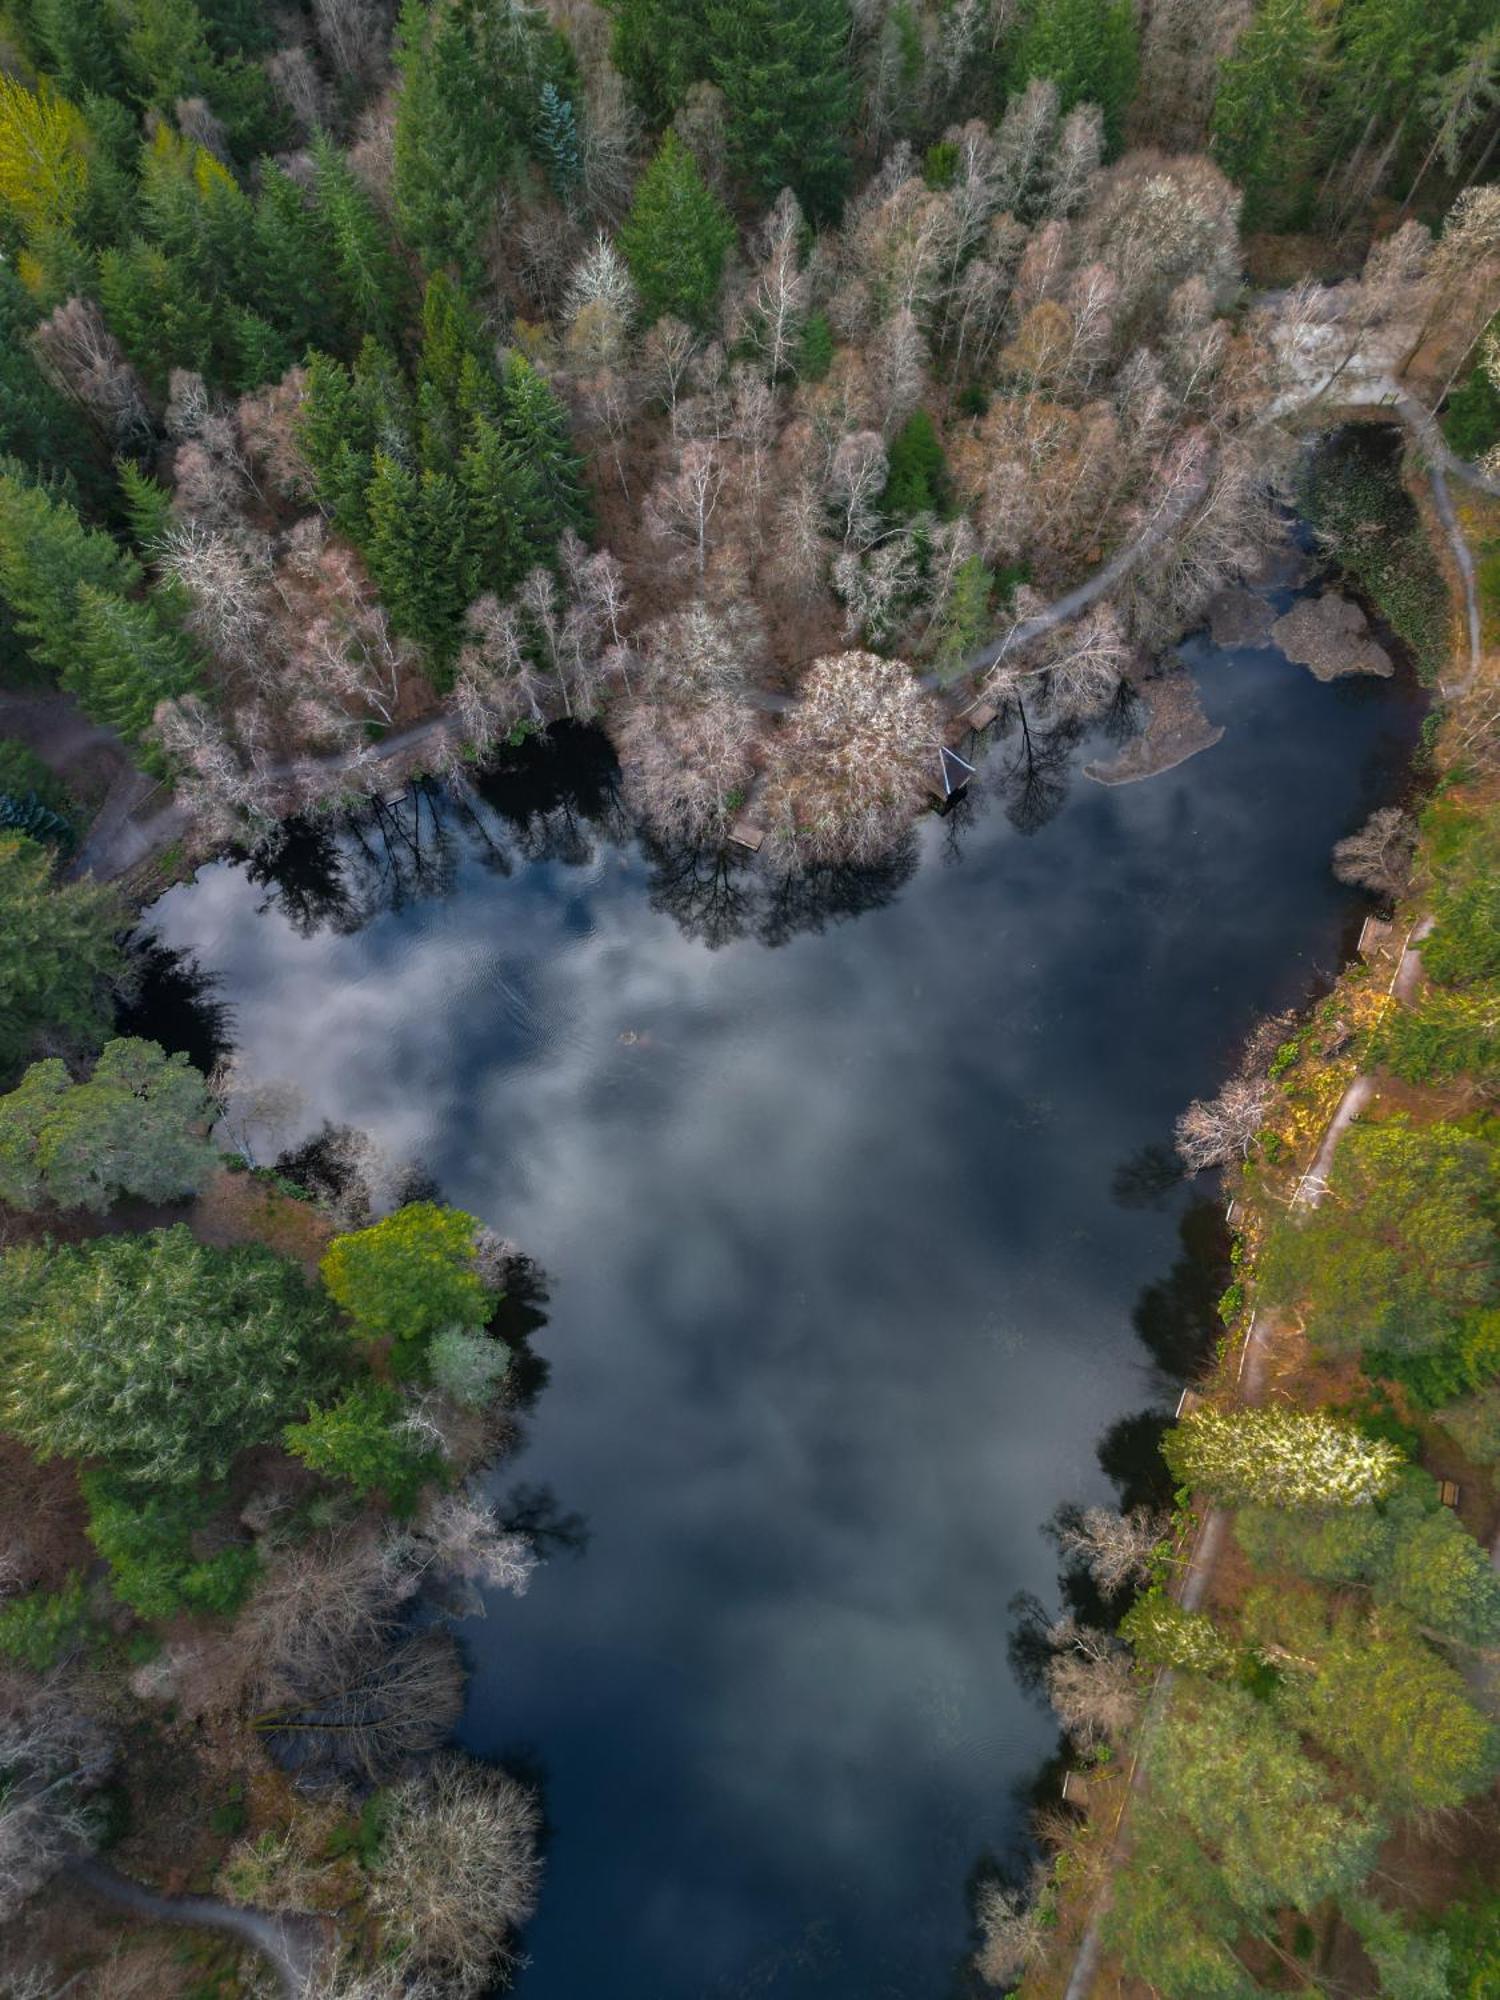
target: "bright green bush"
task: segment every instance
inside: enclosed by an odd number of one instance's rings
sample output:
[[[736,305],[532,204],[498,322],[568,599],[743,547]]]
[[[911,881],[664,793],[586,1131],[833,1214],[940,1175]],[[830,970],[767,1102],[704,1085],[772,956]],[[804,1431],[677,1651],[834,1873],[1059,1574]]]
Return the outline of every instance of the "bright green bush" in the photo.
[[[38,1673],[47,1673],[80,1649],[88,1637],[90,1622],[82,1576],[71,1574],[60,1592],[31,1591],[0,1605],[0,1655]]]
[[[329,1295],[349,1314],[360,1334],[419,1345],[438,1329],[448,1324],[481,1325],[492,1315],[496,1301],[473,1267],[477,1221],[462,1211],[423,1201],[405,1206],[369,1228],[334,1238],[319,1267]]]
[[[482,1408],[493,1401],[510,1368],[511,1352],[501,1341],[461,1325],[441,1328],[430,1340],[427,1356],[428,1367],[433,1385],[465,1408]]]
[[[418,1448],[402,1425],[402,1404],[397,1392],[384,1385],[370,1383],[352,1386],[331,1406],[313,1409],[305,1422],[286,1426],[284,1437],[288,1450],[323,1477],[345,1481],[362,1496],[382,1491],[395,1512],[409,1512],[422,1485],[441,1469],[436,1453]]]
[[[88,1535],[110,1566],[112,1594],[144,1620],[164,1620],[185,1612],[214,1615],[230,1614],[243,1600],[259,1567],[254,1547],[236,1543],[204,1556],[194,1552],[193,1535],[210,1521],[217,1510],[220,1496],[172,1493],[144,1498],[100,1473],[90,1473],[81,1482],[89,1510]]]

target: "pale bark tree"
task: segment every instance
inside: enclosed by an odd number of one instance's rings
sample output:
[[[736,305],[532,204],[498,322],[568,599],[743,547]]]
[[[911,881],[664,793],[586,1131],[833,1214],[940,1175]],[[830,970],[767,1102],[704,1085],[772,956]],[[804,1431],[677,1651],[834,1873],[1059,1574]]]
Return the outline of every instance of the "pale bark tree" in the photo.
[[[175,795],[212,839],[223,843],[243,837],[247,829],[262,831],[275,823],[279,796],[260,759],[243,755],[218,717],[195,697],[161,704],[153,718],[152,733],[173,766]]]
[[[887,435],[899,429],[920,403],[927,384],[927,345],[914,311],[904,307],[892,315],[881,328],[872,353],[871,379],[880,420]]]
[[[1193,1174],[1247,1158],[1254,1139],[1262,1126],[1275,1093],[1267,1078],[1242,1076],[1230,1079],[1213,1099],[1192,1101],[1175,1123],[1175,1147],[1187,1170]]]
[[[1410,883],[1418,829],[1410,815],[1398,807],[1378,808],[1358,831],[1337,842],[1332,852],[1332,870],[1339,881],[1364,888],[1389,901],[1395,901]]]
[[[844,635],[851,640],[861,638],[878,645],[890,637],[920,586],[920,559],[915,537],[909,530],[884,538],[863,556],[848,548],[834,561],[832,577],[834,590],[846,605]]]
[[[258,680],[266,675],[270,654],[266,642],[269,625],[268,587],[271,571],[269,551],[263,540],[184,523],[166,531],[158,557],[158,571],[182,589],[190,603],[185,626],[211,650]]]
[[[1119,316],[1126,340],[1154,332],[1170,293],[1189,276],[1205,280],[1216,302],[1228,302],[1239,285],[1241,265],[1238,225],[1241,198],[1219,169],[1207,158],[1171,158],[1149,151],[1127,156],[1099,178],[1095,195],[1078,221],[1080,262],[1101,262],[1113,271],[1120,285]]]
[[[768,742],[762,810],[772,851],[791,861],[871,861],[889,852],[924,801],[924,782],[936,759],[941,717],[937,704],[919,688],[906,664],[859,651],[816,660],[804,681],[802,698]]]
[[[711,696],[686,706],[650,701],[630,702],[616,719],[613,734],[620,759],[625,796],[633,811],[666,840],[693,842],[723,839],[753,780],[752,754],[757,732],[754,713],[739,700]]]
[[[1049,190],[1050,165],[1058,134],[1059,102],[1057,87],[1052,81],[1038,78],[1031,81],[1023,93],[1010,99],[997,132],[998,204],[1025,219],[1033,219],[1040,211]]]
[[[492,1507],[467,1492],[447,1492],[428,1501],[412,1529],[418,1575],[429,1568],[482,1589],[501,1589],[518,1596],[525,1594],[537,1565],[538,1558],[528,1536],[504,1530]]]
[[[149,439],[154,428],[141,381],[93,300],[72,297],[59,306],[33,330],[32,342],[42,369],[57,386],[76,399],[113,448],[126,450]]]
[[[1048,165],[1043,211],[1047,216],[1066,219],[1079,213],[1089,197],[1103,161],[1105,142],[1102,111],[1097,106],[1079,105],[1062,122]]]
[[[714,525],[728,470],[722,451],[711,439],[690,439],[676,455],[676,465],[650,491],[643,514],[649,532],[676,552],[673,559],[695,571],[700,581],[705,574],[709,552],[713,544]]]
[[[569,330],[570,350],[578,352],[592,368],[616,365],[624,353],[630,326],[640,304],[626,264],[602,230],[574,267],[568,279],[562,315]]]
[[[764,637],[752,608],[737,602],[715,610],[699,600],[644,627],[638,636],[643,688],[652,698],[677,705],[739,699],[764,654]]]
[[[1027,1889],[1014,1888],[992,1881],[983,1884],[976,1897],[976,1921],[982,1942],[975,1956],[975,1967],[986,1984],[1010,1989],[1025,1973],[1045,1964],[1055,1938],[1055,1923],[1050,1922],[1040,1897],[1047,1877],[1040,1865]]]
[[[1106,1743],[1117,1747],[1127,1738],[1140,1716],[1141,1690],[1128,1649],[1110,1635],[1065,1618],[1052,1627],[1047,1634],[1051,1652],[1045,1675],[1047,1696],[1065,1732],[1083,1749]]]
[[[297,43],[277,50],[265,59],[264,68],[277,100],[290,119],[298,139],[304,144],[329,123],[325,88],[312,56],[303,44]]]
[[[389,45],[390,10],[383,0],[312,0],[313,25],[318,44],[338,75],[366,88],[381,75],[386,65]]]
[[[759,268],[747,292],[742,317],[741,337],[753,350],[768,381],[774,382],[793,372],[811,298],[811,280],[801,261],[801,240],[806,223],[792,189],[786,187],[777,198],[762,229],[759,250]]]
[[[877,502],[888,477],[888,458],[880,433],[864,429],[841,438],[833,454],[827,481],[827,497],[837,514],[839,535],[845,549],[864,550],[874,541],[879,529]]]
[[[316,479],[299,443],[298,424],[306,392],[306,370],[299,366],[289,371],[280,382],[240,399],[235,417],[245,453],[274,493],[283,499],[306,502],[316,498]]]
[[[1167,1536],[1170,1524],[1164,1515],[1142,1507],[1124,1513],[1098,1506],[1080,1510],[1066,1510],[1059,1518],[1054,1536],[1065,1559],[1081,1563],[1101,1591],[1110,1596],[1147,1579],[1154,1555]]]
[[[662,406],[676,427],[676,410],[698,347],[698,336],[668,312],[649,329],[640,347],[640,375],[648,393]]]
[[[0,1768],[6,1775],[0,1794],[0,1921],[11,1922],[33,1896],[42,1891],[72,1857],[91,1852],[98,1844],[101,1823],[92,1798],[114,1764],[113,1748],[99,1724],[79,1710],[57,1686],[15,1693],[0,1716]]]
[[[779,586],[795,597],[807,600],[816,594],[826,574],[835,549],[826,532],[826,507],[819,486],[805,473],[798,473],[790,479],[774,512],[771,564]]]
[[[306,1096],[294,1079],[257,1073],[242,1052],[237,1052],[217,1064],[207,1082],[223,1131],[250,1168],[260,1165],[262,1155],[273,1159],[305,1113]]]

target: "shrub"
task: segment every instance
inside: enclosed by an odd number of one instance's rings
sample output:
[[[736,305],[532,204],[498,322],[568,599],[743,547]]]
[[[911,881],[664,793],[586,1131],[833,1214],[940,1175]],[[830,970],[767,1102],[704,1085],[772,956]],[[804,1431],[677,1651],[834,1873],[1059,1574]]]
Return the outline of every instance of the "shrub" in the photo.
[[[220,1496],[171,1494],[144,1498],[97,1472],[84,1475],[81,1483],[89,1509],[88,1536],[110,1565],[112,1594],[144,1620],[164,1620],[185,1612],[223,1616],[239,1608],[259,1568],[256,1550],[247,1544],[233,1544],[206,1556],[194,1552],[193,1537],[216,1513]]]
[[[38,1674],[49,1672],[82,1647],[88,1636],[91,1622],[86,1604],[83,1578],[72,1572],[59,1592],[31,1591],[0,1606],[0,1654]]]
[[[372,1227],[334,1238],[319,1267],[327,1290],[365,1336],[388,1336],[407,1351],[404,1361],[434,1332],[447,1324],[482,1325],[492,1314],[496,1300],[474,1268],[477,1221],[465,1212],[427,1202],[406,1205]]]
[[[395,1511],[405,1513],[413,1506],[420,1488],[439,1468],[437,1454],[419,1449],[401,1423],[402,1407],[397,1392],[381,1384],[362,1384],[351,1387],[330,1407],[313,1409],[305,1422],[287,1426],[284,1435],[288,1450],[322,1476],[347,1481],[361,1496],[382,1490]]]
[[[508,1372],[511,1360],[510,1349],[494,1338],[460,1325],[441,1328],[431,1339],[428,1349],[428,1365],[433,1385],[463,1407],[480,1409],[493,1401]]]

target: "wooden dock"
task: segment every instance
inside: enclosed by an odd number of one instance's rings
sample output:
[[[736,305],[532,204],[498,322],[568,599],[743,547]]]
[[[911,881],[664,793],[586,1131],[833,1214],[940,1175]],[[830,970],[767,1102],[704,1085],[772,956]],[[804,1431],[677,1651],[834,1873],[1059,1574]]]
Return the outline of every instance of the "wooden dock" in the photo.
[[[728,835],[729,840],[753,853],[759,852],[766,834],[764,828],[746,818],[741,818],[730,827]]]

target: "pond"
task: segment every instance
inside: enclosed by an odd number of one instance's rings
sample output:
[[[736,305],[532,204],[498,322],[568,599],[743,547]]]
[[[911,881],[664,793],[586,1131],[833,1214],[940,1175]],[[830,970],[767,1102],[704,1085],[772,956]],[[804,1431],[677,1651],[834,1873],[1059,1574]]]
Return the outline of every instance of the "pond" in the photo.
[[[1061,1501],[1112,1498],[1096,1450],[1126,1471],[1134,1411],[1171,1409],[1180,1375],[1213,1335],[1212,1189],[1165,1185],[1158,1168],[1178,1110],[1218,1085],[1254,1017],[1303,998],[1348,952],[1360,909],[1327,871],[1331,844],[1401,789],[1422,706],[1408,681],[1321,684],[1266,650],[1226,655],[1197,638],[1183,648],[1223,742],[1155,781],[1110,791],[1077,773],[1099,744],[1038,741],[1029,773],[1015,733],[989,750],[963,812],[923,826],[905,864],[798,885],[642,849],[611,804],[603,740],[568,732],[455,806],[431,793],[386,810],[356,838],[303,833],[271,869],[217,863],[159,901],[150,928],[216,976],[253,1069],[301,1083],[309,1132],[325,1118],[365,1128],[539,1260],[552,1294],[533,1346],[551,1371],[497,1480],[511,1514],[553,1524],[532,1590],[463,1625],[474,1669],[463,1739],[540,1776],[550,1828],[544,1889],[518,1986],[525,2000],[934,2000],[964,1988],[968,1884],[986,1858],[1014,1861],[1025,1838],[1026,1793],[1056,1734],[1006,1662],[1016,1592],[1054,1596],[1055,1558],[1040,1527]]]

